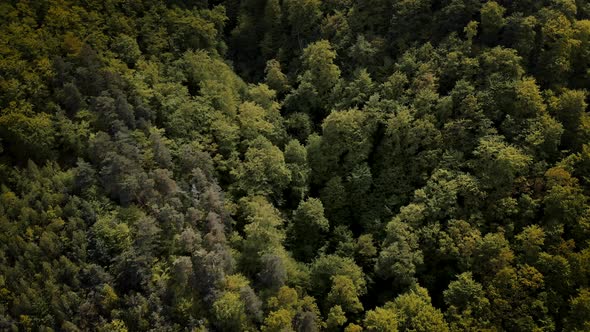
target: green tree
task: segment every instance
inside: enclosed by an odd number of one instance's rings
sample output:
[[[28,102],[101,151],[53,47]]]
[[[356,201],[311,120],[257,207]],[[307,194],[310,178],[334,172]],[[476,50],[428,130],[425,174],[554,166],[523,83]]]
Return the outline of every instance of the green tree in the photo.
[[[317,0],[289,0],[285,2],[287,19],[291,28],[291,33],[297,42],[297,46],[301,49],[307,40],[308,36],[313,36],[318,28],[317,24],[320,20],[322,16],[321,7],[321,1]]]
[[[237,189],[252,195],[265,195],[280,199],[283,191],[291,181],[291,173],[289,169],[286,165],[282,151],[266,139],[262,137],[258,137],[252,141],[245,154],[245,160],[234,173],[237,179]]]
[[[326,322],[329,330],[338,330],[346,323],[347,319],[344,312],[341,307],[342,306],[336,305],[334,307],[330,308]]]
[[[481,331],[492,327],[490,320],[491,316],[490,307],[490,303],[481,284],[473,280],[471,272],[466,272],[457,276],[457,280],[452,281],[444,292],[444,301],[449,307],[446,313],[452,331]]]
[[[334,62],[336,54],[328,40],[321,40],[310,44],[304,50],[301,56],[302,68],[302,74],[297,77],[299,85],[297,89],[286,98],[285,102],[288,107],[292,109],[304,110],[309,114],[319,119],[323,118],[327,114],[331,107],[326,102],[331,96],[333,89],[339,81],[341,72],[339,68]]]
[[[49,114],[45,113],[33,113],[31,109],[31,105],[25,105],[18,107],[14,108],[5,109],[0,117],[0,133],[3,138],[3,144],[10,153],[23,161],[29,158],[39,161],[42,161],[52,156],[52,151],[55,140],[55,134],[52,120]]]
[[[334,255],[322,255],[315,260],[311,265],[311,288],[316,298],[326,300],[326,296],[329,292],[332,286],[332,277],[339,276],[344,276],[351,280],[358,295],[364,295],[366,292],[366,281],[362,269],[350,258],[346,258]]]
[[[290,186],[291,194],[291,198],[295,201],[301,201],[306,195],[308,191],[308,187],[311,170],[308,164],[307,151],[304,146],[300,144],[298,140],[291,140],[285,147],[284,155],[286,164],[291,173],[292,181]]]
[[[586,92],[581,90],[568,90],[566,89],[558,96],[552,99],[550,103],[550,110],[561,123],[565,130],[563,135],[562,142],[564,147],[576,150],[580,149],[588,134],[586,132],[583,124],[587,116],[585,112],[587,107],[586,98]]]
[[[449,330],[448,326],[440,310],[433,307],[427,290],[419,286],[417,286],[408,292],[398,296],[390,306],[394,309],[397,314],[399,325],[399,329],[403,331],[415,331],[419,332],[434,331],[439,331],[444,332]]]
[[[490,1],[485,3],[481,8],[480,12],[481,14],[481,22],[483,37],[487,42],[492,43],[497,40],[499,31],[501,30],[505,23],[505,19],[503,17],[506,9],[494,1]]]
[[[302,261],[309,262],[317,255],[319,250],[325,242],[325,236],[329,229],[329,223],[324,214],[324,210],[321,200],[314,198],[310,198],[301,202],[293,214],[293,222],[290,227],[289,231],[291,247],[295,257]]]
[[[382,308],[378,307],[373,310],[367,311],[365,317],[363,324],[365,328],[369,331],[382,332],[397,332],[399,323],[397,315],[394,309],[386,308]]]
[[[336,306],[338,305],[346,312],[353,313],[358,313],[363,310],[363,306],[358,297],[358,290],[355,286],[350,278],[346,276],[339,276],[332,276],[332,287],[327,296],[327,303],[332,306]]]
[[[392,279],[397,287],[404,287],[412,285],[416,282],[415,275],[417,267],[423,263],[423,256],[418,244],[418,238],[409,225],[396,218],[387,224],[387,235],[382,245],[382,249],[379,255],[375,268],[376,273],[383,278],[388,279]]]
[[[281,255],[282,243],[285,238],[285,235],[281,228],[284,223],[277,209],[270,204],[267,199],[261,196],[256,196],[252,197],[244,198],[240,201],[243,215],[247,223],[244,227],[245,238],[242,244],[241,267],[249,276],[262,269],[262,259],[264,255],[273,253]]]
[[[213,303],[212,308],[213,315],[215,319],[215,325],[224,330],[241,330],[247,328],[247,318],[244,304],[241,300],[239,294],[232,292],[227,292],[222,295]]]
[[[515,178],[525,172],[531,161],[531,157],[525,154],[518,148],[508,144],[503,141],[502,137],[495,136],[480,138],[479,145],[474,152],[476,159],[473,166],[476,173],[481,180],[483,185],[487,188],[493,189],[500,192],[504,192],[510,189]]]
[[[582,331],[587,330],[590,326],[590,322],[588,319],[588,314],[590,311],[590,293],[587,288],[581,288],[577,296],[570,298],[570,309],[568,317],[566,319],[566,329],[573,331]]]
[[[283,94],[290,88],[288,80],[286,76],[282,71],[280,63],[277,60],[273,59],[267,62],[265,72],[265,81],[268,86],[274,90],[279,94]]]

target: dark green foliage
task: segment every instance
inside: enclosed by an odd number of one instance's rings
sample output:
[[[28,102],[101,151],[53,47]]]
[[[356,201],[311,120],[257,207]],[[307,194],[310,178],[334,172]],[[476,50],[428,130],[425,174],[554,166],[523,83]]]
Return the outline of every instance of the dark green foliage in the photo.
[[[0,331],[375,331],[590,331],[590,121],[587,90],[590,85],[590,4],[583,0],[511,1],[445,0],[233,0],[4,1],[0,5]]]

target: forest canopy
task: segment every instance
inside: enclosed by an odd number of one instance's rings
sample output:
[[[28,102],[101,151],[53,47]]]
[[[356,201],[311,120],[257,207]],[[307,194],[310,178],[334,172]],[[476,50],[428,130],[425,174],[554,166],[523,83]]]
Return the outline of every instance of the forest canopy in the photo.
[[[585,0],[104,0],[0,0],[0,331],[347,331],[413,332],[498,331],[590,331],[590,115],[588,111],[590,79],[590,3]]]

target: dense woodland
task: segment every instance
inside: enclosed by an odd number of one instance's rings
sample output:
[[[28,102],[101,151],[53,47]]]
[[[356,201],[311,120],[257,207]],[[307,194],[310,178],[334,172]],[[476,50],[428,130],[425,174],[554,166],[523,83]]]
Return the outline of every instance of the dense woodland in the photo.
[[[5,331],[471,331],[590,331],[590,114],[587,110],[590,81],[590,3],[586,0],[82,0],[1,0],[0,5],[0,330]]]

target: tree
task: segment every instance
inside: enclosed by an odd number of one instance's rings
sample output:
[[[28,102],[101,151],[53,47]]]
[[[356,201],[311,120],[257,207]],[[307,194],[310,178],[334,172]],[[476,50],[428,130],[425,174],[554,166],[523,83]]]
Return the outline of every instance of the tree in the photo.
[[[304,146],[300,144],[298,140],[291,140],[285,147],[284,155],[286,164],[291,173],[292,179],[291,186],[291,197],[296,201],[301,201],[306,195],[308,191],[309,178],[311,172],[307,158],[307,151]]]
[[[324,121],[322,125],[323,136],[321,142],[321,151],[323,159],[322,163],[325,165],[327,173],[332,173],[337,169],[341,175],[347,175],[360,163],[366,160],[370,152],[373,143],[372,138],[372,134],[375,129],[375,124],[367,114],[356,109],[344,111],[339,111],[331,113]],[[312,169],[321,177],[327,176],[322,173],[320,169]],[[310,160],[312,168],[315,166],[314,161]]]
[[[367,70],[363,68],[355,71],[353,80],[352,80],[341,89],[340,96],[335,105],[336,109],[358,108],[362,108],[372,94],[374,89],[374,84]]]
[[[537,260],[544,244],[545,240],[545,233],[543,229],[537,225],[531,225],[524,228],[515,238],[517,242],[519,251],[522,252],[522,259],[528,264],[534,264]]]
[[[499,191],[505,191],[510,189],[515,178],[523,173],[531,161],[531,157],[525,154],[518,148],[505,143],[501,137],[497,136],[491,136],[480,139],[479,144],[474,153],[477,159],[474,163],[474,169],[485,187]]]
[[[346,225],[350,223],[350,214],[348,210],[348,196],[346,190],[340,177],[334,177],[327,181],[325,186],[320,192],[321,199],[324,206],[326,215],[331,222],[337,225]]]
[[[297,46],[301,49],[307,40],[306,36],[314,36],[318,26],[317,24],[322,17],[321,6],[321,2],[318,0],[289,0],[285,2],[287,19],[291,27],[291,34],[296,38]]]
[[[301,58],[303,72],[297,79],[299,86],[285,101],[288,107],[294,109],[302,109],[315,118],[322,119],[331,108],[325,105],[326,99],[330,98],[333,89],[340,79],[340,70],[334,62],[336,54],[328,40],[321,40],[310,44],[304,49]]]
[[[579,47],[574,50],[573,66],[574,70],[574,77],[581,82],[587,82],[589,77],[589,72],[580,68],[586,68],[588,65],[588,60],[590,49],[590,20],[581,20],[575,21],[574,25],[575,33],[575,39],[580,41]],[[578,10],[581,9],[579,5],[578,6]]]
[[[576,150],[580,149],[582,142],[584,142],[587,134],[583,130],[583,122],[587,116],[585,112],[587,107],[586,98],[586,92],[581,90],[564,90],[560,95],[552,100],[550,106],[550,110],[561,123],[565,129],[562,140],[562,145],[565,147]]]
[[[351,280],[358,295],[364,295],[366,292],[366,283],[362,269],[354,263],[354,261],[350,258],[346,258],[333,255],[322,255],[315,260],[311,266],[311,289],[316,298],[325,299],[331,288],[332,282],[331,278],[335,276],[344,276]]]
[[[408,224],[402,222],[396,218],[387,224],[387,235],[382,245],[382,249],[377,260],[375,267],[375,272],[383,278],[392,280],[396,286],[402,288],[410,286],[416,282],[415,275],[417,267],[422,264],[423,260],[422,252],[419,248],[418,243],[418,239]]]
[[[52,151],[55,139],[55,135],[51,118],[49,114],[45,113],[32,114],[31,105],[23,105],[23,109],[6,109],[0,117],[0,133],[3,138],[3,144],[8,152],[15,156],[19,160],[24,160],[31,158],[38,161],[42,161],[52,156]]]
[[[279,94],[283,94],[290,88],[288,80],[285,74],[282,72],[280,63],[277,60],[273,59],[267,62],[265,72],[266,76],[265,77],[265,81],[268,86],[274,90]]]
[[[502,328],[511,328],[517,331],[523,331],[542,328],[551,328],[553,323],[547,314],[547,308],[545,302],[545,296],[542,292],[544,285],[543,276],[536,268],[526,265],[515,268],[509,266],[499,269],[489,285],[487,291],[494,317],[501,324]]]
[[[518,118],[531,118],[543,114],[546,109],[539,87],[534,78],[526,77],[521,80],[517,81],[515,85],[515,94],[516,92],[514,107],[514,113],[510,114]]]
[[[266,2],[264,10],[264,17],[263,22],[265,33],[260,45],[262,54],[269,57],[276,53],[277,49],[280,45],[282,36],[281,33],[282,10],[280,2],[277,0],[271,0]],[[276,90],[279,92],[284,92],[281,90]],[[267,63],[267,69],[268,67],[268,62]]]
[[[269,258],[266,254],[279,253],[282,249],[282,242],[286,236],[280,228],[284,222],[279,214],[279,211],[270,204],[267,199],[261,196],[255,196],[253,197],[243,198],[240,203],[244,219],[247,223],[244,227],[245,238],[242,244],[241,253],[241,262],[242,271],[245,271],[247,275],[251,275],[262,270],[263,267],[262,262],[263,257]],[[268,267],[268,260],[264,265]]]
[[[527,63],[536,46],[535,41],[537,34],[536,28],[538,21],[536,17],[532,16],[526,16],[515,14],[513,14],[506,19],[505,32],[504,30],[503,37],[509,46],[517,51]]]
[[[339,275],[332,277],[332,287],[327,296],[327,302],[329,306],[340,306],[345,312],[352,313],[358,313],[363,310],[363,306],[358,297],[358,291],[350,277]]]
[[[481,14],[481,22],[483,37],[488,43],[492,43],[497,40],[499,31],[501,30],[505,23],[505,21],[503,17],[506,9],[494,1],[490,1],[485,3],[481,8],[480,12]]]
[[[324,210],[321,200],[314,198],[308,198],[307,200],[301,201],[298,207],[294,212],[293,217],[293,222],[290,227],[289,232],[290,243],[295,257],[300,260],[307,262],[311,261],[317,254],[322,245],[325,240],[325,236],[329,228],[329,223],[324,214]]]
[[[234,173],[237,179],[237,189],[252,195],[261,195],[270,196],[276,199],[281,199],[282,192],[291,181],[291,173],[285,162],[282,151],[265,138],[260,136],[252,141],[245,154],[245,160]]]
[[[489,233],[479,240],[474,249],[472,259],[472,271],[479,276],[490,276],[491,271],[499,271],[505,268],[509,267],[514,258],[514,254],[511,249],[508,241],[502,233]]]
[[[261,329],[264,331],[291,331],[295,330],[316,331],[322,324],[319,311],[313,298],[307,296],[300,298],[295,290],[285,286],[280,289],[276,295],[268,299],[268,306],[271,311],[269,315],[265,320],[265,326]]]
[[[440,310],[433,307],[427,290],[419,286],[416,286],[408,292],[397,297],[394,302],[385,306],[393,308],[397,315],[399,329],[403,331],[414,331],[418,332],[435,331],[448,332],[449,328]]]
[[[215,324],[219,329],[237,330],[241,330],[247,327],[247,318],[244,304],[241,300],[239,294],[232,292],[226,292],[217,299],[213,304],[212,309],[215,320]]]
[[[570,311],[568,316],[566,319],[566,325],[568,330],[575,331],[582,331],[587,330],[590,326],[590,322],[588,319],[588,314],[590,311],[590,293],[587,288],[581,288],[577,296],[570,298]]]
[[[344,312],[341,307],[342,306],[336,305],[334,307],[330,308],[330,309],[327,320],[326,321],[328,329],[333,330],[338,330],[346,323],[347,319]]]
[[[141,55],[141,50],[140,50],[136,40],[130,36],[123,34],[115,39],[113,43],[112,47],[118,54],[122,61],[131,66],[133,66],[138,60]]]
[[[589,232],[587,218],[588,208],[588,197],[583,194],[576,178],[572,177],[571,174],[561,167],[555,167],[546,171],[545,175],[547,182],[547,192],[542,202],[544,206],[544,220],[545,224],[552,232],[560,230],[566,232],[575,239],[581,240]]]
[[[266,111],[260,106],[253,102],[243,102],[238,108],[238,121],[240,125],[240,133],[244,140],[251,141],[261,136],[262,136],[270,140],[276,141],[277,136],[276,134],[277,128],[271,123]]]
[[[490,320],[491,316],[490,303],[481,284],[473,280],[471,272],[466,272],[457,276],[457,279],[451,282],[448,287],[443,293],[445,302],[449,308],[446,314],[448,322],[450,322],[451,330],[457,331],[462,330],[476,331],[490,328],[492,326]]]
[[[572,50],[579,45],[579,41],[573,38],[574,31],[571,21],[559,11],[552,10],[548,10],[543,13],[545,14],[541,25],[541,40],[543,47],[540,54],[539,63],[541,65],[539,78],[546,82],[550,82],[558,85],[562,85],[572,71]]]
[[[368,331],[383,332],[398,332],[398,324],[399,324],[396,312],[392,309],[378,307],[376,309],[367,311],[364,321],[364,326]]]
[[[286,309],[281,309],[272,312],[265,318],[264,325],[261,331],[268,332],[273,332],[294,331],[291,326],[293,317],[292,313]]]

